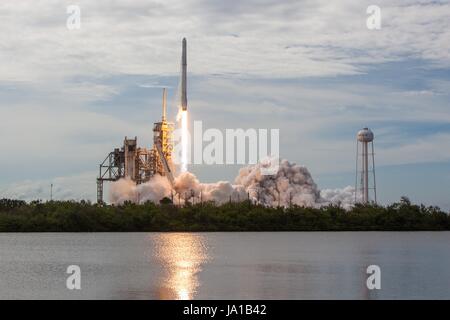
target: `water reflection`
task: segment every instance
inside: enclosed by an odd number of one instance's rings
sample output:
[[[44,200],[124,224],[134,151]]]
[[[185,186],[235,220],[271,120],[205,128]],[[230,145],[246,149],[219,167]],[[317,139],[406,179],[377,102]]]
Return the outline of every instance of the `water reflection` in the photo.
[[[184,300],[193,299],[199,286],[198,274],[202,269],[203,264],[207,263],[208,257],[208,250],[205,237],[201,235],[188,233],[165,233],[158,235],[155,239],[155,256],[162,266],[164,275],[161,280],[159,294],[159,299],[179,299]]]

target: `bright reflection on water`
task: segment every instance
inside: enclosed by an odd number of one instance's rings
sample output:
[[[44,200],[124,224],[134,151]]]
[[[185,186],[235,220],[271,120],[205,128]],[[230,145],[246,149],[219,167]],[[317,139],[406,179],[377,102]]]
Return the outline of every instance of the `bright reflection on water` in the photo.
[[[153,240],[155,244],[155,249],[154,253],[155,257],[161,264],[165,274],[161,279],[160,299],[175,299],[186,300],[194,298],[199,286],[198,274],[202,269],[202,265],[207,262],[208,257],[207,252],[206,241],[202,235],[187,233],[164,233],[156,236]]]

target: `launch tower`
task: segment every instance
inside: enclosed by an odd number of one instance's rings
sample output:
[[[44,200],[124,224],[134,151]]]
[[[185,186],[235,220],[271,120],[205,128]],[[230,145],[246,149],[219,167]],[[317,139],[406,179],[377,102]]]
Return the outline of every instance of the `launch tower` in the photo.
[[[150,148],[144,148],[138,147],[137,138],[131,139],[125,137],[123,145],[120,149],[116,148],[106,156],[104,160],[99,166],[99,175],[97,178],[97,203],[103,203],[103,187],[105,181],[116,181],[122,178],[130,179],[137,184],[145,183],[156,175],[166,176],[171,184],[174,185],[172,156],[173,148],[173,136],[174,124],[167,121],[166,113],[167,109],[167,98],[166,89],[163,89],[162,106],[162,120],[153,124],[153,146]],[[183,37],[182,44],[181,75],[181,111],[187,112],[187,41]]]
[[[125,137],[123,145],[120,149],[116,148],[106,156],[104,160],[99,166],[99,175],[97,179],[97,203],[103,203],[103,186],[105,181],[116,181],[122,178],[126,178],[131,180],[138,184],[144,183],[148,181],[155,175],[167,176],[168,180],[172,185],[174,180],[172,172],[173,172],[172,155],[173,147],[172,136],[174,124],[167,121],[166,114],[166,89],[163,89],[162,118],[160,122],[154,123],[153,130],[153,145],[150,149],[138,147],[137,138],[131,139]]]

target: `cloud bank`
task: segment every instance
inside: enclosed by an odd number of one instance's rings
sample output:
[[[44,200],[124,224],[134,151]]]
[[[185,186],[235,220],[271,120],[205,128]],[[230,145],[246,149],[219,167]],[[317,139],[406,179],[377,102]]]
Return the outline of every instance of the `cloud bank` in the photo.
[[[363,72],[366,65],[412,57],[429,60],[438,65],[450,66],[449,22],[450,6],[449,2],[425,1],[378,1],[382,16],[382,28],[378,31],[368,30],[366,25],[368,1],[277,1],[273,0],[257,1],[225,2],[217,0],[157,1],[140,0],[113,2],[106,0],[93,1],[83,0],[77,2],[81,10],[81,29],[69,31],[66,27],[66,6],[73,2],[52,0],[42,1],[24,0],[19,2],[7,0],[0,3],[2,34],[0,56],[2,67],[1,81],[32,81],[112,74],[130,74],[165,75],[178,73],[180,35],[190,38],[190,71],[194,74],[220,74],[265,77],[297,77],[354,74]]]

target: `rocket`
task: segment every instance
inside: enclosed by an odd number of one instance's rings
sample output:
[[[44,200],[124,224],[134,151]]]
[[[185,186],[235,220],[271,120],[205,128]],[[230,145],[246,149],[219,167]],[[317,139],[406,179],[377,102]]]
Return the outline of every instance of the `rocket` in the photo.
[[[181,66],[182,70],[181,81],[181,106],[183,111],[187,111],[187,55],[186,51],[187,43],[186,38],[183,38],[182,43],[182,57]]]

